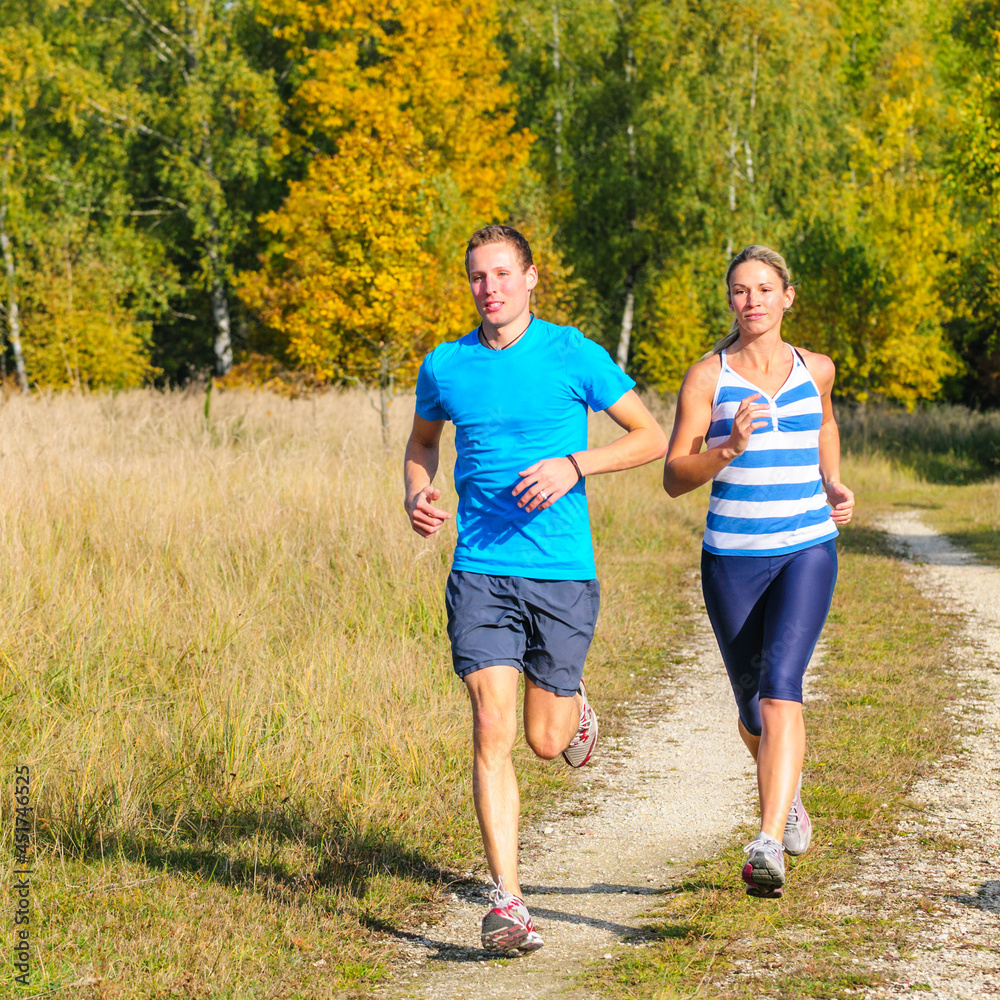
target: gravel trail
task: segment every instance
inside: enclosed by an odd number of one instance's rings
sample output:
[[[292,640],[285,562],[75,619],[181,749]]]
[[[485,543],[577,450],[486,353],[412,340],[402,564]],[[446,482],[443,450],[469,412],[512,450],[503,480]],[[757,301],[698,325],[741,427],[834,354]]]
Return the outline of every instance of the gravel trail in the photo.
[[[502,997],[506,1000],[536,1000],[575,995],[574,979],[589,962],[609,956],[623,946],[641,948],[643,917],[660,889],[672,883],[691,861],[710,855],[755,814],[755,788],[750,758],[737,735],[731,690],[710,629],[703,614],[692,617],[689,657],[676,678],[656,696],[635,705],[629,734],[616,747],[603,739],[583,782],[559,813],[521,832],[521,879],[526,901],[546,945],[538,952],[512,960],[489,959],[479,947],[479,925],[487,904],[486,885],[452,897],[444,921],[405,937],[405,958],[383,996],[446,1000],[467,997]],[[590,694],[600,712],[600,691]]]
[[[1000,569],[985,566],[925,524],[916,511],[894,514],[880,525],[914,563],[912,571],[921,590],[937,603],[965,614],[961,649],[950,651],[958,657],[956,720],[962,731],[962,753],[916,785],[911,796],[923,806],[901,825],[900,834],[886,850],[863,857],[859,885],[845,886],[845,899],[889,899],[914,926],[909,956],[888,950],[876,964],[890,984],[868,993],[869,997],[924,996],[938,1000],[969,1000],[1000,995],[1000,615]]]

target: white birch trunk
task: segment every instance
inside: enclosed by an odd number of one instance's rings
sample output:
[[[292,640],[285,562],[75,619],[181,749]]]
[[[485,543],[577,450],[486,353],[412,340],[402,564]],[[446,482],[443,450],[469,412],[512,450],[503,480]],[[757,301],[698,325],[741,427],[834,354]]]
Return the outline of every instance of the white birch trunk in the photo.
[[[6,229],[7,204],[3,204],[0,208],[0,247],[2,251],[7,280],[7,318],[8,336],[14,357],[19,387],[24,394],[29,393],[29,388],[22,348],[19,315],[19,307],[16,290],[16,268],[10,239]]]
[[[629,348],[633,324],[634,304],[634,288],[629,285],[627,291],[616,358],[618,366],[624,371],[627,365]]]
[[[216,335],[214,343],[215,363],[216,375],[226,375],[233,367],[233,355],[231,335],[231,320],[225,286],[221,278],[215,276],[212,283],[211,294],[213,316],[216,328]]]

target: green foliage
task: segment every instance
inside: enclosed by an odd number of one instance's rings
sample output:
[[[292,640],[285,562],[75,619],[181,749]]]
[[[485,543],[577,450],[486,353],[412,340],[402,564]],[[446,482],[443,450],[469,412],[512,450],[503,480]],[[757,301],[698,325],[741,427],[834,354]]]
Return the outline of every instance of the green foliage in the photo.
[[[5,371],[14,364],[18,321],[30,380],[47,385],[125,385],[150,376],[175,380],[258,353],[297,370],[307,380],[408,378],[422,349],[471,321],[461,270],[462,241],[484,221],[512,220],[532,235],[542,272],[536,307],[558,321],[575,323],[614,350],[632,313],[630,367],[651,385],[670,390],[686,364],[729,327],[721,279],[730,256],[750,241],[772,244],[787,255],[799,284],[789,337],[835,358],[840,394],[856,401],[884,399],[910,406],[945,395],[980,405],[1000,405],[1000,275],[993,257],[1000,198],[1000,4],[995,0],[830,0],[764,1],[511,0],[473,15],[460,5],[252,0],[0,0],[0,243],[4,243]],[[405,312],[393,306],[392,286],[409,301]],[[380,218],[373,194],[393,206]]]
[[[960,255],[960,278],[953,292],[958,305],[956,319],[951,328],[955,345],[970,362],[963,395],[981,405],[1000,406],[1000,272],[995,257],[997,222],[1000,217],[1000,29],[1000,21],[993,17],[994,30],[970,35],[975,70],[968,78],[968,85],[958,106],[954,142],[949,155],[949,187],[962,207],[969,238]]]
[[[85,3],[54,3],[30,6],[29,18],[23,4],[7,3],[0,10],[6,22],[0,49],[0,77],[3,81],[0,130],[2,165],[0,200],[7,240],[8,333],[12,350],[22,349],[28,380],[41,386],[121,387],[141,384],[152,372],[149,360],[151,320],[162,311],[173,284],[172,270],[162,258],[158,244],[134,228],[126,182],[127,148],[118,135],[108,136],[89,111],[107,97],[107,81],[86,62],[79,41],[86,26]],[[99,27],[88,40],[97,50],[108,38]],[[15,312],[22,339],[17,344],[10,314]]]

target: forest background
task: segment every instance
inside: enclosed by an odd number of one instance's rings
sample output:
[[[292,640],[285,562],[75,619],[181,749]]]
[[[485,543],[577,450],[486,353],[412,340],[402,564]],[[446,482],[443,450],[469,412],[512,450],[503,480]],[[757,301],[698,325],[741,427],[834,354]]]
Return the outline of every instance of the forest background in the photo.
[[[767,242],[786,254],[799,287],[790,338],[835,358],[843,401],[903,404],[942,399],[979,408],[1000,406],[1000,278],[995,249],[1000,201],[1000,0],[500,0],[370,0],[0,0],[0,231],[3,343],[0,375],[13,387],[113,389],[221,377],[224,384],[262,384],[292,392],[342,383],[379,390],[383,416],[395,390],[408,385],[425,350],[474,326],[461,266],[464,241],[476,226],[511,221],[531,237],[542,272],[536,308],[549,319],[580,326],[651,389],[675,391],[684,368],[729,328],[722,279],[728,259],[748,242]]]

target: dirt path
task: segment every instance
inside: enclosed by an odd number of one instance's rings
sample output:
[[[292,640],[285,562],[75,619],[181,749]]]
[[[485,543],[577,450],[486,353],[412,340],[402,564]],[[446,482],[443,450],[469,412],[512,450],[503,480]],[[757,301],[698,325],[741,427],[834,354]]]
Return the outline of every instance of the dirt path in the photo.
[[[915,511],[886,518],[881,526],[891,534],[900,548],[915,562],[912,571],[921,590],[934,600],[966,613],[963,647],[955,651],[959,665],[956,715],[963,732],[963,752],[915,786],[912,797],[924,806],[903,827],[890,849],[863,857],[860,885],[842,887],[865,898],[890,899],[914,925],[913,955],[905,957],[889,950],[877,964],[891,985],[867,994],[876,997],[925,996],[942,1000],[968,1000],[1000,995],[1000,673],[1000,570],[977,564],[974,558],[925,525]]]
[[[657,698],[638,706],[630,734],[617,748],[604,741],[585,782],[558,815],[522,832],[522,882],[528,906],[546,943],[540,951],[515,960],[489,960],[478,946],[479,925],[487,903],[486,886],[462,899],[455,895],[444,921],[406,942],[407,957],[384,996],[448,1000],[464,997],[501,997],[512,1000],[574,996],[573,981],[589,962],[609,956],[621,946],[642,947],[642,915],[653,901],[650,896],[673,881],[690,861],[709,855],[754,813],[754,786],[749,757],[736,735],[731,691],[712,635],[702,614],[692,619],[690,657],[679,678]],[[657,707],[667,700],[673,706],[666,714]],[[600,692],[593,692],[595,705],[600,706]]]

